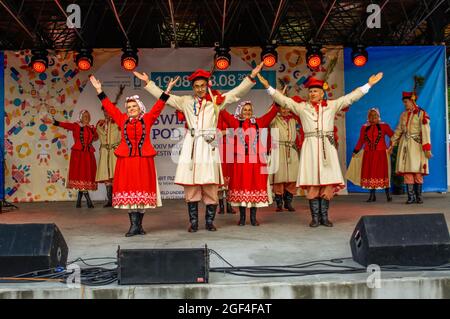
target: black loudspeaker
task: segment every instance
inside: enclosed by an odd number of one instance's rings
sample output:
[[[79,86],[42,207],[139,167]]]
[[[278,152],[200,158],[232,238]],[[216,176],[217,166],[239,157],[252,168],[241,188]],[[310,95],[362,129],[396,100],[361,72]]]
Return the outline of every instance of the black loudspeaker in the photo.
[[[0,276],[5,277],[9,277],[32,272],[60,267],[66,267],[68,254],[68,247],[58,227],[54,224],[0,224]]]
[[[198,283],[207,283],[209,278],[209,258],[207,246],[206,248],[196,249],[122,249],[118,248],[118,281],[120,285],[141,284],[175,284]]]
[[[353,259],[360,264],[366,266],[372,264],[380,265],[421,266],[435,266],[445,264],[450,261],[450,240],[448,228],[443,214],[412,214],[408,215],[364,216],[358,222],[350,240]]]

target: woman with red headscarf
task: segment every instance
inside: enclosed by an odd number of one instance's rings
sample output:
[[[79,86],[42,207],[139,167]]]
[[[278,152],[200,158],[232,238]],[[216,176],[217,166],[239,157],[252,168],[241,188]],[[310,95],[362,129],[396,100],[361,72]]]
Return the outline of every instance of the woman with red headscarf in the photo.
[[[79,190],[77,198],[76,207],[80,209],[82,197],[84,195],[86,199],[89,209],[94,207],[89,195],[89,190],[97,190],[97,184],[95,180],[96,172],[96,160],[94,154],[95,150],[92,143],[99,138],[95,127],[89,124],[91,119],[90,114],[86,109],[79,112],[79,121],[74,123],[66,122],[61,122],[54,120],[53,125],[59,126],[72,132],[74,141],[74,144],[71,149],[68,178],[67,184],[67,188]]]

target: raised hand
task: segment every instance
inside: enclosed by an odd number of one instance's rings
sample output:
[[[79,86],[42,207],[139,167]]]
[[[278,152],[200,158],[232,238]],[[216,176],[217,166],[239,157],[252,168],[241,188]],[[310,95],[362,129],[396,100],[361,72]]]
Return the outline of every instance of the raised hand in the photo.
[[[368,82],[371,87],[377,83],[381,80],[383,76],[383,72],[380,72],[375,75],[373,75],[369,78]]]
[[[139,79],[147,83],[150,81],[149,78],[149,77],[145,72],[141,73],[137,72],[138,71],[133,71],[133,74]]]
[[[90,78],[90,81],[95,89],[96,89],[97,93],[101,93],[102,91],[102,86],[100,81],[96,79],[94,75],[90,75],[89,80]]]
[[[286,95],[288,89],[288,85],[286,84],[283,89],[281,93],[284,95]]]
[[[261,62],[260,64],[255,67],[252,71],[250,76],[253,78],[254,78],[259,74],[263,67],[264,63],[265,62]]]
[[[167,94],[169,94],[170,93],[172,89],[176,84],[178,82],[180,78],[180,76],[177,76],[177,77],[173,79],[173,77],[170,81],[165,92]]]
[[[267,89],[270,86],[268,81],[259,73],[258,72],[257,76],[259,80],[264,87],[265,88]]]

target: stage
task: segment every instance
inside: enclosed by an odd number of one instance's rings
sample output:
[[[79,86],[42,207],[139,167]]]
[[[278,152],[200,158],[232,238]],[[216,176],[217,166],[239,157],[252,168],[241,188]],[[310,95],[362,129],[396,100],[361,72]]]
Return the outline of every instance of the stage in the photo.
[[[188,221],[187,210],[182,200],[163,200],[164,207],[151,211],[145,218],[144,225],[147,235],[128,238],[123,237],[129,226],[127,213],[111,209],[104,209],[102,202],[95,202],[95,209],[82,208],[76,210],[74,202],[20,203],[18,209],[0,215],[0,223],[54,223],[58,225],[69,247],[69,261],[78,258],[115,257],[118,245],[123,248],[201,248],[206,244],[235,266],[270,265],[284,265],[324,259],[351,257],[349,238],[361,215],[436,213],[444,213],[448,224],[450,220],[449,194],[425,193],[423,205],[405,205],[406,196],[394,196],[393,203],[387,203],[383,193],[377,193],[377,203],[365,203],[367,195],[338,196],[333,202],[330,211],[330,217],[336,226],[332,228],[321,227],[314,229],[309,227],[310,216],[307,201],[303,198],[297,198],[293,201],[297,211],[278,213],[271,207],[259,210],[260,227],[247,226],[237,227],[237,215],[216,215],[217,232],[207,232],[203,226],[204,206],[200,206],[200,231],[193,234],[187,232]],[[450,272],[382,272],[381,288],[368,288],[366,281],[368,273],[338,275],[334,274],[283,278],[257,278],[239,277],[226,274],[210,273],[210,284],[180,285],[120,286],[115,283],[107,286],[72,288],[60,283],[44,283],[0,284],[0,298],[215,298],[450,298]],[[211,267],[224,267],[225,263],[211,254]],[[93,265],[103,261],[91,261]],[[357,265],[350,261],[345,261],[351,265]]]

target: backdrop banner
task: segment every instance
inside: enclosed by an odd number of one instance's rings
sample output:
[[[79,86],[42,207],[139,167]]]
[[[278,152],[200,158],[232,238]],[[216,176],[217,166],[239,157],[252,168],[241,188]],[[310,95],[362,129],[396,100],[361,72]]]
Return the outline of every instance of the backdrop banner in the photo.
[[[358,140],[361,126],[367,121],[367,113],[370,108],[375,107],[379,108],[382,121],[389,124],[393,130],[397,127],[401,113],[405,110],[401,97],[403,91],[412,91],[414,86],[414,76],[419,76],[425,79],[423,87],[419,89],[417,104],[430,115],[431,122],[431,140],[433,157],[429,160],[429,168],[430,174],[424,178],[424,191],[447,192],[447,157],[446,117],[447,109],[446,105],[445,52],[445,46],[404,46],[400,47],[368,47],[369,61],[362,69],[354,66],[351,61],[351,49],[345,49],[345,89],[347,93],[357,87],[366,83],[370,75],[381,71],[384,72],[384,77],[380,83],[373,87],[365,97],[353,105],[347,115],[347,163],[351,161],[352,152]],[[348,191],[353,192],[366,191],[348,181]]]
[[[60,121],[77,121],[79,110],[88,109],[91,114],[91,124],[95,125],[102,117],[101,106],[94,89],[88,82],[88,74],[94,74],[102,81],[105,93],[114,101],[121,85],[126,86],[117,106],[124,111],[125,97],[138,94],[149,109],[155,101],[143,88],[143,84],[130,73],[123,70],[120,65],[121,49],[96,49],[93,53],[95,66],[88,72],[80,72],[75,65],[73,52],[49,54],[49,66],[46,72],[38,75],[28,67],[32,53],[28,50],[17,52],[7,51],[5,55],[5,89],[5,109],[6,197],[13,202],[73,200],[77,193],[65,188],[70,155],[70,148],[73,144],[71,132],[52,125],[53,118]],[[330,99],[343,95],[344,68],[342,47],[329,47],[325,49],[325,64],[316,72],[309,71],[304,63],[305,47],[278,47],[279,62],[275,67],[263,70],[263,75],[280,90],[286,83],[289,87],[288,96],[299,95],[306,99],[307,93],[302,84],[311,75],[324,79],[330,84],[327,94]],[[138,71],[148,73],[156,84],[164,88],[171,76],[182,75],[182,80],[172,92],[179,95],[193,94],[187,76],[198,68],[212,70],[214,48],[140,49]],[[167,105],[153,126],[151,140],[159,154],[155,160],[163,199],[184,197],[183,188],[173,184],[176,165],[171,156],[173,152],[177,152],[180,139],[184,138],[184,122],[178,121],[173,108]],[[215,72],[213,80],[214,88],[224,93],[236,86],[260,60],[261,49],[256,47],[239,47],[231,49],[232,61],[231,67],[225,71]],[[264,114],[273,102],[259,82],[245,98],[254,102],[256,116]],[[339,137],[339,151],[342,169],[345,173],[345,122],[343,113],[337,115],[337,126]],[[98,190],[90,196],[96,200],[105,200],[105,187],[101,184]],[[233,113],[237,105],[231,105],[226,108]],[[99,143],[95,142],[96,154],[98,158]]]

